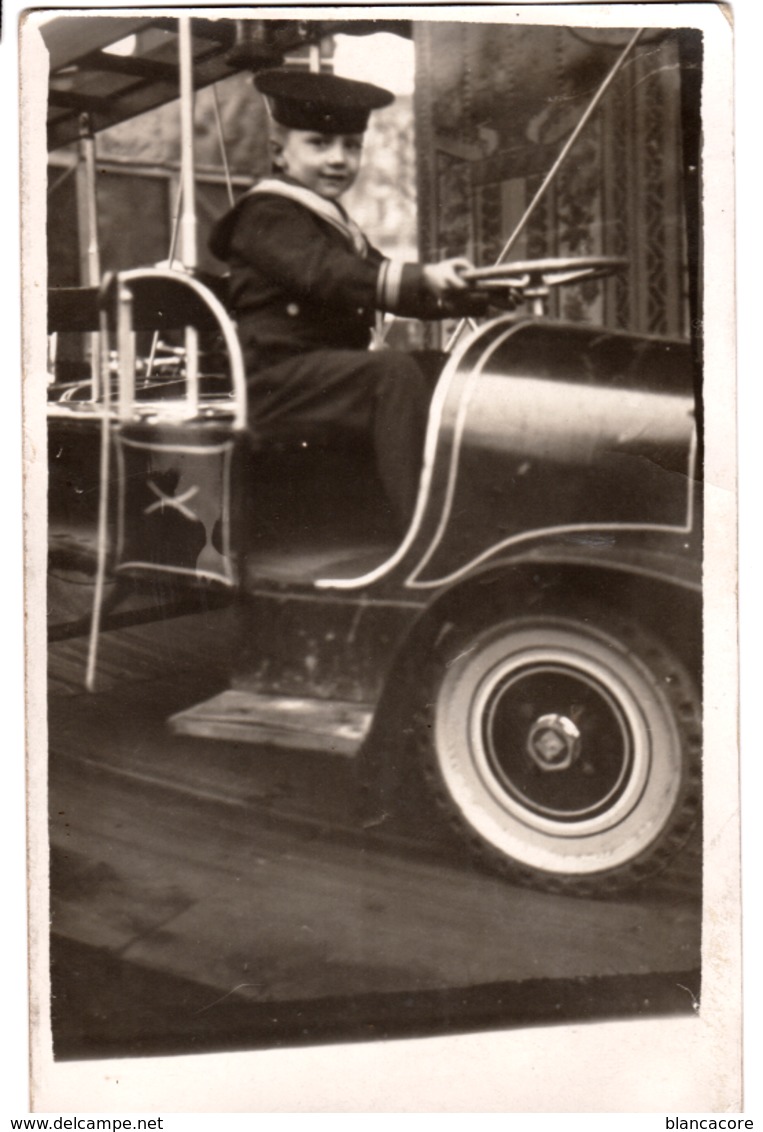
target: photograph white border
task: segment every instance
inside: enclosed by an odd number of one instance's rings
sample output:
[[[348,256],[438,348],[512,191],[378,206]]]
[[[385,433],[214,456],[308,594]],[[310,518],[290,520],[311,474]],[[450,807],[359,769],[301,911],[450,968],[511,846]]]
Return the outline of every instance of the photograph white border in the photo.
[[[705,891],[702,1012],[699,1018],[629,1021],[344,1046],[144,1060],[52,1063],[42,993],[34,1006],[35,1110],[42,1112],[271,1112],[338,1113],[405,1112],[538,1113],[549,1104],[549,1072],[554,1079],[553,1112],[694,1112],[738,1109],[739,1002],[738,785],[736,774],[736,642],[734,326],[733,249],[733,142],[731,44],[721,9],[711,4],[598,5],[597,20],[614,26],[679,24],[706,27],[704,232],[706,337],[705,386],[707,433],[707,597]],[[38,894],[46,879],[45,793],[39,751],[45,751],[43,671],[39,656],[42,605],[31,600],[27,608],[28,684],[28,739],[30,746],[30,873]],[[39,587],[39,541],[43,535],[44,462],[37,459],[40,416],[31,397],[27,404],[27,539],[33,555],[27,566],[28,593]],[[560,5],[471,6],[467,17],[492,21],[504,10],[535,23],[589,22],[590,5],[573,13],[565,2]],[[39,311],[45,289],[35,241],[25,252],[27,301]],[[47,945],[33,888],[32,925],[35,986],[45,982]],[[5,78],[16,14],[5,4],[2,61]],[[458,8],[424,8],[416,17],[457,19]],[[384,17],[411,16],[410,8],[384,7]],[[3,125],[7,135],[14,115],[6,111]],[[37,363],[32,352],[27,372]]]

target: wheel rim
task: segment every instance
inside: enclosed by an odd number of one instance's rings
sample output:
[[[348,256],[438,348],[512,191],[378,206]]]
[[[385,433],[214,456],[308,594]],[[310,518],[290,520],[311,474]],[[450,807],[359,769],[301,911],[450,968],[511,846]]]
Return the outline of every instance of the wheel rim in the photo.
[[[500,806],[527,826],[560,838],[587,836],[618,826],[637,805],[649,775],[651,758],[650,735],[639,703],[616,669],[603,657],[581,648],[579,641],[547,647],[522,645],[521,637],[515,652],[490,669],[483,678],[474,697],[470,725],[470,747],[475,766],[484,785]],[[579,755],[568,769],[527,773],[527,763],[517,748],[517,739],[529,738],[533,727],[548,714],[573,722],[589,715],[593,719],[581,729]],[[607,738],[615,747],[605,750]],[[507,720],[518,707],[525,709]]]
[[[508,859],[545,871],[585,875],[620,866],[636,858],[658,837],[670,819],[682,782],[682,739],[668,698],[648,666],[615,638],[584,623],[555,618],[548,621],[520,620],[479,633],[447,668],[436,704],[434,736],[440,774],[462,820]]]

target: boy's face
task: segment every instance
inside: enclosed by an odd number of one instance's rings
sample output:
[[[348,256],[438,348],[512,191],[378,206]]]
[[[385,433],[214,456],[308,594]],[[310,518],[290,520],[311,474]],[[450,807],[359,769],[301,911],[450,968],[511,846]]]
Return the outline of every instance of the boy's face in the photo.
[[[363,134],[335,135],[306,130],[288,129],[282,137],[278,157],[282,171],[322,197],[331,200],[337,199],[351,187],[356,179],[360,165]]]

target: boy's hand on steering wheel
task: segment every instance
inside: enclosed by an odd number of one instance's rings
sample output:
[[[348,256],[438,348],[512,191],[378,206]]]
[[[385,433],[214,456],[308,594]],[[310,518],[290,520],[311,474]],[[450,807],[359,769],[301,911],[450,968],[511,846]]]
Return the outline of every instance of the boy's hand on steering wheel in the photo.
[[[436,298],[440,299],[459,291],[463,291],[469,287],[469,283],[462,278],[462,272],[471,270],[473,266],[465,257],[455,257],[435,264],[428,264],[423,267],[424,282],[427,288]]]
[[[488,292],[489,305],[500,311],[505,311],[512,312],[525,302],[525,297],[521,290],[514,288],[508,288],[501,291],[497,290]]]

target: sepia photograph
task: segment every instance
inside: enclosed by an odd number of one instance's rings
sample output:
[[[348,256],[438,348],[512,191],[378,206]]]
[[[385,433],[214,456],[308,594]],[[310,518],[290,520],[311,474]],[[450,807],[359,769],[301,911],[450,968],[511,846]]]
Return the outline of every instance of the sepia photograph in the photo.
[[[733,357],[718,288],[731,268],[729,227],[707,225],[733,176],[728,142],[731,36],[718,4],[38,9],[21,15],[23,352],[26,448],[27,660],[32,906],[32,1094],[40,1111],[65,1110],[68,1085],[108,1063],[136,1074],[215,1061],[218,1089],[205,1106],[192,1091],[111,1096],[100,1072],[91,1111],[361,1111],[339,1068],[301,1101],[275,1101],[263,1085],[239,1091],[238,1059],[311,1056],[436,1058],[439,1039],[480,1058],[506,1038],[543,1066],[541,1083],[505,1066],[502,1095],[465,1095],[464,1110],[520,1112],[665,1108],[738,1110],[740,1013],[735,708]],[[458,1111],[445,1084],[431,1082],[400,1111]],[[575,1082],[578,1058],[618,1067],[584,1103]],[[381,1081],[363,1097],[369,1111],[399,1111]],[[532,1053],[550,1035],[553,1060]]]

